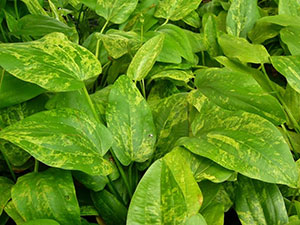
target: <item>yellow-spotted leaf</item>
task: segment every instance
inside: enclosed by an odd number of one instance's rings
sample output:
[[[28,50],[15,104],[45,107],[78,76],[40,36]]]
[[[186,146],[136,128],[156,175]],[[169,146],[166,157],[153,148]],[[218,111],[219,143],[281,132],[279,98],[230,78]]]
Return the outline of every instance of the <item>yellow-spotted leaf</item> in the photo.
[[[198,8],[198,7],[201,2],[201,0],[159,0],[154,16],[160,18],[164,18],[168,20],[172,20],[175,21],[180,20],[187,16],[189,14],[194,10]]]
[[[7,71],[18,78],[25,81],[36,84],[48,90],[57,92],[62,91],[70,91],[79,89],[84,86],[84,81],[99,75],[102,71],[100,63],[94,55],[86,49],[74,43],[70,42],[64,34],[60,33],[51,33],[36,41],[16,43],[4,43],[0,44],[0,65]]]
[[[81,225],[80,218],[80,211],[75,192],[75,190],[71,174],[69,171],[61,170],[52,168],[43,172],[35,173],[29,173],[19,178],[16,184],[11,190],[12,202],[20,216],[27,222],[38,219],[54,219],[61,225]]]
[[[132,80],[139,81],[145,78],[149,72],[152,68],[155,62],[163,47],[164,37],[163,33],[152,38],[145,43],[137,52],[133,58],[128,68],[127,73],[128,77],[132,79]]]
[[[226,34],[222,34],[218,39],[218,41],[225,55],[229,58],[238,59],[242,62],[247,63],[255,63],[259,64],[264,63],[268,63],[269,61],[269,54],[268,52],[263,45],[254,44],[250,44],[245,38],[241,38],[235,37],[231,35]]]
[[[114,141],[112,147],[113,150],[117,157],[123,165],[129,165],[131,161],[143,162],[150,158],[154,151],[154,146],[156,139],[156,132],[150,108],[145,100],[142,96],[137,88],[128,76],[123,75],[115,82],[109,94],[108,107],[106,113],[106,119],[108,127],[112,133]]]
[[[193,98],[192,103],[199,112],[196,116],[191,126],[194,137],[186,137],[179,139],[177,144],[183,146],[195,154],[208,158],[228,169],[233,170],[249,177],[272,183],[285,184],[296,188],[298,179],[298,171],[292,155],[286,142],[278,130],[272,123],[257,115],[242,111],[228,111],[221,108],[209,101],[207,97],[199,92]]]
[[[225,68],[212,68],[208,69],[204,69],[196,71],[196,76],[195,83],[201,92],[211,100],[222,108],[235,111],[236,110],[243,110],[248,112],[257,114],[269,120],[275,124],[278,125],[282,124],[285,120],[285,115],[278,101],[272,96],[263,90],[257,82],[252,76],[252,75],[245,71],[235,71]]]
[[[203,199],[202,194],[195,180],[189,167],[186,166],[186,162],[175,152],[171,152],[163,158],[158,160],[152,164],[143,177],[137,187],[130,204],[127,219],[127,225],[135,225],[148,224],[155,225],[168,224],[181,225],[188,221],[189,218],[197,214],[201,206]]]
[[[87,114],[77,110],[68,108],[63,108],[37,113],[22,120],[12,125],[7,127],[0,132],[0,138],[8,141],[18,146],[26,151],[40,161],[50,166],[66,169],[82,171],[91,175],[108,175],[112,170],[111,164],[102,157],[111,146],[111,137],[110,133],[105,126],[88,117]]]
[[[288,220],[288,216],[283,197],[278,187],[274,184],[270,184],[250,179],[239,175],[236,195],[235,204],[235,208],[240,220],[243,225],[255,224],[264,225],[272,225],[276,224],[281,225],[287,224]]]
[[[284,76],[285,76],[289,84],[293,89],[299,93],[300,93],[300,56],[272,56],[271,59],[272,64],[278,72],[279,72]]]
[[[5,177],[0,177],[0,194],[1,192],[0,201],[0,217],[2,213],[4,208],[10,199],[11,197],[11,188],[13,187],[14,183],[9,179]]]
[[[259,12],[257,4],[257,0],[233,0],[231,3],[227,16],[226,21],[226,29],[228,33],[234,36],[241,37],[246,37],[248,32],[251,30],[259,16]]]

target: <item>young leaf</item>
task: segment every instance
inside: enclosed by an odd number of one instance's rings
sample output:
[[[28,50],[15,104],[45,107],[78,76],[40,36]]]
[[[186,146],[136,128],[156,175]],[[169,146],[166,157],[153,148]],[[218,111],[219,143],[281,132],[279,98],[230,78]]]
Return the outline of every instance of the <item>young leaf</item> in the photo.
[[[279,0],[278,10],[278,14],[280,15],[284,14],[287,15],[296,16],[300,16],[300,0]]]
[[[152,116],[150,109],[145,100],[141,95],[139,91],[132,81],[125,75],[123,75],[115,82],[110,92],[106,117],[108,127],[112,133],[114,140],[112,148],[117,157],[123,165],[129,165],[131,161],[143,162],[150,158],[153,153],[156,139],[156,134]]]
[[[152,68],[155,62],[163,47],[164,35],[160,34],[152,38],[145,43],[137,52],[131,62],[128,68],[127,73],[128,77],[133,80],[135,81],[139,81],[145,78],[149,72]]]
[[[198,8],[198,7],[201,2],[201,0],[159,0],[159,2],[155,12],[154,16],[160,18],[164,18],[168,20],[172,20],[175,21],[180,20],[187,16],[189,14],[194,10]]]
[[[243,225],[254,224],[267,225],[282,224],[286,224],[288,221],[288,217],[283,198],[278,187],[274,184],[270,184],[254,180],[241,176],[239,176],[238,181],[238,187],[236,193],[236,198],[235,207],[238,215]]]
[[[0,194],[1,192],[0,201],[0,216],[2,213],[4,208],[10,199],[11,197],[11,188],[13,187],[14,183],[9,179],[5,177],[0,177]]]
[[[278,125],[282,124],[285,120],[285,114],[280,104],[275,98],[264,91],[250,74],[245,72],[237,72],[222,68],[211,68],[209,69],[197,70],[196,75],[195,84],[200,91],[216,104],[225,109],[236,111],[237,110],[243,110],[248,112],[257,114],[269,120],[275,124]]]
[[[225,55],[230,58],[236,58],[245,63],[255,63],[259,64],[264,63],[268,63],[269,61],[269,54],[263,45],[250,44],[246,39],[242,38],[240,38],[225,34],[222,34],[218,39],[220,45]]]
[[[141,180],[134,194],[129,207],[127,221],[127,225],[136,224],[154,224],[152,225],[169,224],[179,225],[185,223],[189,217],[197,214],[199,210],[203,200],[201,192],[189,168],[181,157],[172,151],[163,158],[158,160],[151,165]]]
[[[241,111],[232,112],[223,109],[210,102],[209,99],[199,92],[194,96],[193,104],[199,112],[194,120],[192,124],[192,130],[195,137],[187,137],[179,139],[177,144],[185,147],[195,154],[208,158],[228,169],[236,171],[246,176],[267,182],[285,184],[293,187],[297,187],[298,171],[288,146],[283,137],[274,125],[268,121],[257,115]]]
[[[0,44],[0,65],[11,74],[22,80],[36,84],[50,91],[70,91],[82,88],[84,84],[83,81],[96,76],[101,73],[101,64],[93,54],[84,48],[74,43],[70,42],[64,34],[60,33],[51,33],[38,40],[31,42]]]
[[[283,42],[288,46],[288,48],[292,55],[300,55],[300,27],[296,26],[288,26],[280,31],[280,37]]]
[[[278,72],[279,72],[284,76],[285,76],[289,84],[293,89],[299,93],[300,93],[300,56],[272,56],[271,59],[272,64]]]
[[[19,213],[26,222],[37,219],[54,219],[61,225],[70,225],[68,224],[80,225],[80,209],[76,197],[75,190],[71,174],[69,171],[60,170],[51,168],[43,172],[35,173],[29,173],[19,178],[16,184],[12,189],[11,193],[12,197],[12,201]]]
[[[228,34],[239,37],[242,37],[246,38],[247,37],[247,33],[251,30],[259,16],[259,12],[257,4],[257,0],[233,0],[229,9],[226,20],[226,29]]]
[[[40,161],[50,166],[66,169],[83,171],[91,175],[107,175],[112,171],[111,164],[102,157],[111,146],[111,137],[109,132],[104,125],[97,123],[94,119],[90,118],[84,113],[74,109],[65,108],[40,112],[24,119],[4,129],[0,133],[0,138],[9,141],[23,149]]]

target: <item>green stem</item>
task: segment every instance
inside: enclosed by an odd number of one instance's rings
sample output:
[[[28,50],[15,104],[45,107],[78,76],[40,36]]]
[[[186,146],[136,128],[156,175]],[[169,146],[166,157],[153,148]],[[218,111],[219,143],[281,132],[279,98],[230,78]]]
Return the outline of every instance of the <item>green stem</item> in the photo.
[[[297,195],[298,189],[294,189],[296,190],[294,191],[292,199],[290,205],[288,209],[288,212],[287,212],[289,216],[291,213],[291,209],[292,211],[293,204],[295,200]]]
[[[169,20],[170,19],[166,19],[165,22],[160,26],[163,26],[167,24]]]
[[[38,173],[39,167],[39,161],[36,159],[35,158],[34,171],[36,173]]]
[[[89,105],[96,120],[96,121],[100,123],[100,120],[94,106],[94,104],[93,104],[88,92],[85,86],[84,85],[83,89],[86,99]]]
[[[132,176],[132,172],[133,162],[132,162],[129,167],[128,171],[129,177],[129,184],[132,191],[133,189],[133,185]]]
[[[102,28],[100,32],[102,34],[107,26],[109,22],[109,20],[107,20]]]
[[[273,86],[273,85],[267,73],[263,64],[261,66],[263,73],[265,76],[269,85],[275,93],[277,98],[282,105],[288,117],[292,123],[295,128],[296,132],[299,133],[300,133],[300,127],[298,123],[294,117],[288,106],[286,104],[281,95],[277,92]]]
[[[201,51],[202,61],[202,66],[205,66],[205,56],[204,51]]]
[[[5,70],[3,69],[2,68],[2,72],[0,76],[0,91],[1,89],[2,83],[4,78]]]
[[[117,167],[122,179],[123,179],[125,185],[128,192],[130,198],[132,198],[132,191],[131,191],[129,183],[126,175],[124,171],[122,166],[116,157],[113,151],[111,151],[111,153],[113,157]]]
[[[107,184],[109,189],[116,197],[125,207],[126,205],[123,199],[120,195],[119,193],[113,184],[112,181],[108,175],[107,177],[109,181]]]
[[[99,55],[100,41],[100,39],[98,39],[96,45],[95,55],[98,60]]]
[[[8,159],[5,154],[1,151],[5,161],[7,165],[11,175],[14,181],[16,181],[16,177],[11,165]]]
[[[18,11],[17,0],[14,0],[14,6],[17,19],[19,20],[19,15]]]
[[[295,149],[295,144],[294,144],[292,139],[287,130],[284,124],[281,125],[281,126],[284,132],[284,134],[285,134],[290,145],[290,147],[293,151],[297,159],[299,159],[299,154],[295,151],[296,147]]]
[[[3,38],[6,43],[8,43],[8,39],[7,39],[4,31],[1,23],[0,24],[0,28]]]
[[[140,83],[141,84],[142,92],[143,95],[146,100],[146,93],[144,80],[143,78]]]

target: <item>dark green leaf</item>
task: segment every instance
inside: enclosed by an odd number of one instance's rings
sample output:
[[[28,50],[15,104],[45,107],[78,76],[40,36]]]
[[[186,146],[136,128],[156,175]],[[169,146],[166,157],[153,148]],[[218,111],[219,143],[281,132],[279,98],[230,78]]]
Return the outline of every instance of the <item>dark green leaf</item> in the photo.
[[[221,204],[215,203],[217,204],[212,204],[205,208],[201,213],[206,221],[207,223],[207,225],[223,225],[224,223],[224,206]]]
[[[0,177],[0,194],[1,192],[0,201],[0,216],[2,213],[4,208],[10,199],[11,197],[11,188],[13,187],[14,183],[9,179],[5,177]]]

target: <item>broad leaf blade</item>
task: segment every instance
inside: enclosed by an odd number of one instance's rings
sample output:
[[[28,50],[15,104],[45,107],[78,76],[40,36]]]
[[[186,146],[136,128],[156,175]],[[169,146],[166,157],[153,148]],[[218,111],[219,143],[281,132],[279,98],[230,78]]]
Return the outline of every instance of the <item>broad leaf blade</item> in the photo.
[[[1,192],[0,201],[0,216],[2,213],[4,208],[10,199],[11,197],[11,188],[13,187],[14,183],[9,179],[5,177],[0,177],[0,194]]]
[[[269,55],[267,51],[263,45],[251,44],[245,39],[244,38],[240,38],[225,34],[224,34],[220,36],[218,40],[221,47],[225,55],[230,58],[236,58],[245,63],[255,63],[259,64],[264,63],[268,63],[269,61]]]
[[[117,157],[123,165],[128,165],[131,161],[144,162],[153,154],[155,141],[156,141],[156,134],[152,116],[150,109],[145,100],[141,95],[139,91],[132,81],[127,76],[123,75],[115,82],[110,92],[106,117],[108,127],[113,134],[114,140],[112,148]]]
[[[236,200],[235,204],[237,213],[243,225],[254,224],[264,225],[285,224],[288,222],[288,217],[283,198],[278,187],[274,184],[269,184],[254,180],[241,176],[239,176],[238,181],[238,186],[236,194]]]
[[[300,1],[298,0],[279,0],[278,11],[279,15],[283,15],[281,14],[295,16],[300,16]]]
[[[80,46],[69,41],[66,36],[61,33],[51,33],[36,41],[20,43],[16,43],[0,44],[0,65],[11,74],[22,80],[36,84],[50,91],[69,91],[82,88],[84,84],[83,81],[87,80],[96,76],[101,73],[101,64],[91,52]]]
[[[198,8],[198,7],[201,2],[201,0],[160,0],[159,2],[156,10],[154,16],[160,18],[164,18],[168,20],[172,20],[175,21],[180,20],[187,16],[189,14],[194,10]]]
[[[132,79],[132,80],[139,81],[145,78],[149,72],[152,68],[155,62],[163,47],[164,35],[157,35],[146,42],[137,52],[133,58],[128,68],[127,73],[128,77]]]
[[[25,223],[22,225],[42,225],[40,224],[47,225],[62,225],[60,224],[56,221],[51,219],[36,219],[38,220],[33,220]]]
[[[250,31],[259,17],[259,13],[257,4],[257,0],[233,0],[229,9],[226,20],[226,29],[228,33],[234,36],[241,37],[246,37],[248,32]]]
[[[272,64],[278,72],[279,72],[284,76],[285,76],[290,86],[299,93],[300,93],[300,56],[272,56],[271,59]]]
[[[288,26],[280,31],[280,37],[283,42],[288,46],[288,48],[292,55],[300,55],[300,26]]]
[[[102,157],[111,146],[111,139],[110,134],[105,126],[98,123],[93,119],[88,117],[85,113],[72,109],[65,108],[41,112],[26,118],[19,122],[4,129],[0,133],[0,138],[4,139],[20,147],[36,158],[40,161],[48,165],[65,169],[78,170],[85,172],[91,175],[108,175],[111,171],[111,165]]]
[[[140,182],[134,194],[131,202],[129,208],[127,220],[127,225],[136,224],[151,224],[155,225],[166,224],[184,224],[190,216],[196,215],[199,210],[202,203],[202,194],[189,168],[185,166],[185,162],[175,153],[171,152],[162,159],[160,159],[153,163],[147,171]]]
[[[80,225],[80,211],[76,196],[72,177],[69,171],[60,170],[51,168],[43,172],[37,173],[29,173],[19,178],[16,184],[12,189],[11,196],[12,194],[12,201],[18,211],[25,221],[29,221],[37,219],[54,219],[59,222],[60,225],[70,225],[68,224]]]
[[[223,109],[213,104],[202,94],[198,92],[193,101],[193,104],[199,112],[192,124],[192,130],[195,137],[188,137],[179,139],[178,145],[182,145],[194,153],[212,160],[228,169],[236,171],[246,176],[267,182],[285,184],[293,187],[297,187],[298,172],[290,150],[283,137],[273,124],[257,115],[241,111],[232,112]]]

